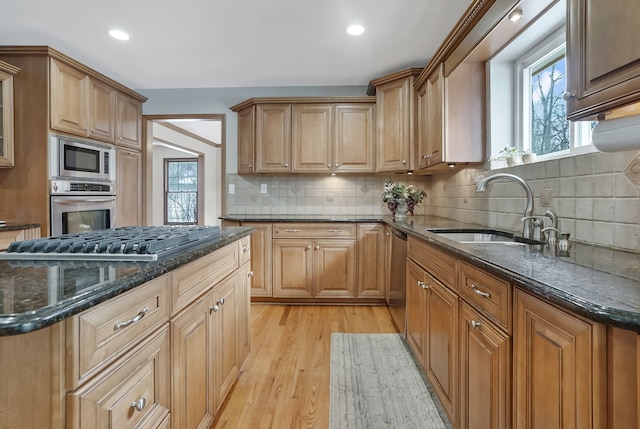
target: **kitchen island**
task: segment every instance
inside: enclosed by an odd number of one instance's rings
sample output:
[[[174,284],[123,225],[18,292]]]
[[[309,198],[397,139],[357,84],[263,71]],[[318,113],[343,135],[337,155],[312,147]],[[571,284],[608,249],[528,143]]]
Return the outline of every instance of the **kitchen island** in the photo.
[[[36,427],[50,428],[192,427],[195,423],[210,424],[236,378],[240,367],[249,352],[249,331],[250,235],[254,230],[249,227],[225,227],[217,237],[188,248],[179,254],[150,261],[0,261],[0,378],[3,382],[0,394],[0,428]]]

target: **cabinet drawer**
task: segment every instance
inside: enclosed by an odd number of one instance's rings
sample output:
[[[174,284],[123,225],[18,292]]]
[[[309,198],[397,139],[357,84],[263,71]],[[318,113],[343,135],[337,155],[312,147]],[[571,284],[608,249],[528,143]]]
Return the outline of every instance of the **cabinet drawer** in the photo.
[[[165,421],[169,412],[169,342],[168,323],[153,336],[146,340],[121,358],[86,385],[67,395],[67,429],[79,429],[83,428],[102,429],[156,428]]]
[[[283,224],[273,224],[273,238],[335,238],[351,238],[355,239],[356,235],[356,229],[355,224],[351,223],[283,223]]]
[[[461,263],[460,268],[460,294],[468,301],[483,311],[486,316],[510,332],[512,319],[511,308],[511,285],[507,282],[492,276],[480,270],[465,263]]]
[[[171,314],[174,314],[186,306],[203,293],[239,267],[239,245],[236,243],[232,243],[173,271],[171,285],[171,301],[172,307]]]
[[[240,254],[240,260],[239,264],[242,265],[247,262],[251,259],[251,236],[247,236],[239,240]]]
[[[412,237],[408,237],[407,248],[407,256],[412,259],[430,273],[447,286],[454,289],[456,285],[455,279],[455,275],[457,259],[420,240],[416,239]]]
[[[168,275],[164,275],[119,296],[68,319],[66,323],[67,353],[67,387],[72,390],[111,362],[134,344],[142,339],[153,329],[169,319],[168,290]]]

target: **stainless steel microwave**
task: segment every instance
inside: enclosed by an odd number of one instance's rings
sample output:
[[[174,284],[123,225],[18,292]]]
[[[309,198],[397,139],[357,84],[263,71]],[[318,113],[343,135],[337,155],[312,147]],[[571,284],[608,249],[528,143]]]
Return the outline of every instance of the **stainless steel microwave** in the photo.
[[[89,179],[105,181],[115,181],[115,149],[109,146],[88,141],[83,141],[63,136],[51,135],[50,139],[49,154],[50,161],[49,165],[51,178],[62,178]]]

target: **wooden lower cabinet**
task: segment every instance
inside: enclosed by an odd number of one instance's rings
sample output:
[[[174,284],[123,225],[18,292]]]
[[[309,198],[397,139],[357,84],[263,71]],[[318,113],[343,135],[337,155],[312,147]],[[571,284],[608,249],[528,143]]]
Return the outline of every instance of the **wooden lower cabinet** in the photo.
[[[459,310],[459,379],[459,410],[458,429],[506,429],[511,427],[511,341],[507,334],[503,332],[494,324],[465,302],[461,302]]]
[[[213,294],[214,303],[212,308],[213,336],[211,340],[213,351],[213,361],[216,366],[214,373],[214,400],[215,412],[217,412],[234,382],[239,372],[239,362],[237,356],[237,341],[239,328],[238,324],[242,294],[241,290],[242,284],[239,280],[238,271],[228,277],[215,287]]]
[[[358,283],[357,298],[385,298],[385,290],[387,271],[387,265],[385,261],[386,255],[386,232],[384,224],[357,224],[357,251]]]
[[[299,239],[275,239],[272,246],[273,250],[273,296],[281,298],[355,298],[356,280],[356,247],[355,240],[331,239],[321,240]]]
[[[169,362],[169,332],[166,324],[162,329],[126,354],[98,376],[75,391],[67,394],[67,429],[85,428],[102,429],[157,428],[169,414],[170,381]]]
[[[407,340],[416,358],[424,370],[425,342],[424,337],[426,333],[426,296],[423,279],[424,279],[424,270],[414,262],[408,259],[407,262],[406,285],[406,332]]]
[[[517,290],[515,296],[514,363],[514,429],[597,429],[607,427],[606,416],[607,393],[606,388],[606,332],[602,325],[579,318],[524,292]]]
[[[31,228],[18,230],[12,230],[0,231],[0,251],[5,251],[10,246],[12,242],[40,238],[40,227]]]
[[[251,285],[251,297],[271,297],[273,293],[272,286],[272,223],[266,223],[242,222],[242,226],[247,226],[255,228],[257,230],[250,236],[252,253],[251,258],[251,270],[253,274]]]
[[[607,429],[639,428],[640,425],[640,334],[632,331],[610,327],[608,331],[607,351],[608,367],[608,408]]]

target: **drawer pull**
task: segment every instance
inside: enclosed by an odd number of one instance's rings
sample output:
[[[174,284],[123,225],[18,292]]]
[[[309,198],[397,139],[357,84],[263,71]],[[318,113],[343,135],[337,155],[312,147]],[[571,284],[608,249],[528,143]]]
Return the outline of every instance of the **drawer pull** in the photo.
[[[131,319],[127,321],[123,322],[119,322],[114,325],[114,331],[117,331],[141,320],[146,314],[149,310],[149,309],[150,308],[145,306],[138,314]]]
[[[473,292],[482,297],[487,298],[491,298],[491,294],[480,290],[479,291],[478,287],[474,284],[472,282],[471,287],[473,291]]]
[[[329,229],[328,232],[333,233],[338,233],[343,232],[343,230],[339,229]]]
[[[474,320],[471,320],[470,323],[473,329],[479,329],[481,325],[481,323]]]
[[[210,307],[210,311],[213,312],[218,312],[219,308],[219,306],[217,305],[213,305],[215,306]]]
[[[132,408],[134,408],[138,411],[143,411],[146,405],[146,400],[144,397],[136,401],[134,401],[131,405]]]
[[[300,230],[298,229],[286,229],[285,232],[294,233],[300,232]]]
[[[419,286],[423,288],[421,289],[428,289],[429,287],[429,285],[422,281],[417,281],[418,285]]]
[[[249,271],[247,275],[248,277],[252,277],[254,276],[254,272],[253,271]]]
[[[249,253],[250,250],[248,246],[244,246],[246,247],[243,247],[243,253]]]
[[[319,247],[321,246],[317,245],[315,246],[315,250],[319,250],[321,248]]]
[[[225,300],[226,299],[222,298],[216,302],[218,303],[216,304],[223,305],[224,305],[225,301]]]

